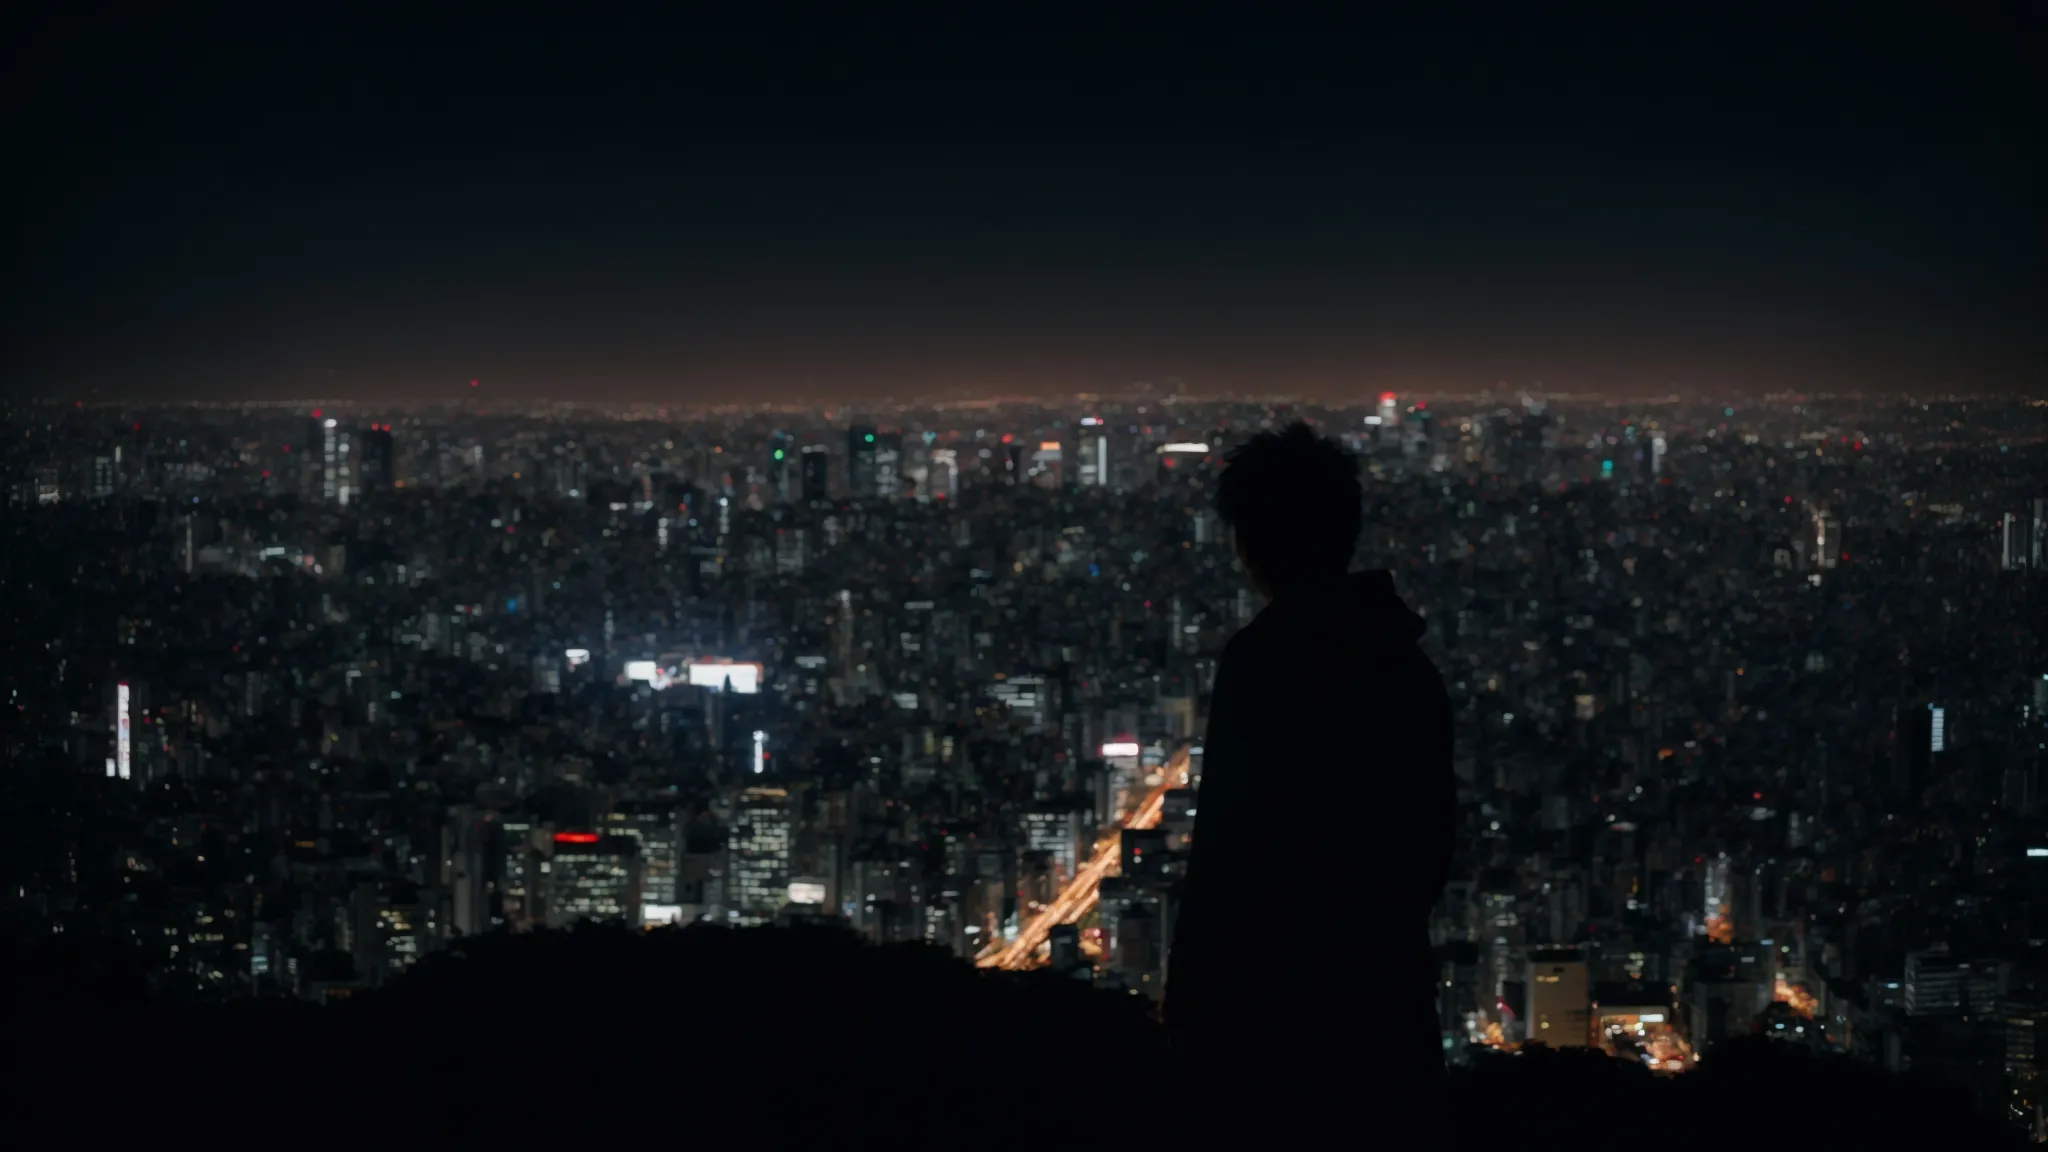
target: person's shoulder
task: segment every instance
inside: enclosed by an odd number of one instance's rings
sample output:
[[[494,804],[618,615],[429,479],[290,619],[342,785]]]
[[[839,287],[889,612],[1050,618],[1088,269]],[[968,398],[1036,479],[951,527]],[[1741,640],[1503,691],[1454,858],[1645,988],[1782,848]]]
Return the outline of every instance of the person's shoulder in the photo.
[[[1274,650],[1276,641],[1273,627],[1262,616],[1254,618],[1239,629],[1226,643],[1220,655],[1222,665],[1235,667],[1260,663],[1269,658]]]

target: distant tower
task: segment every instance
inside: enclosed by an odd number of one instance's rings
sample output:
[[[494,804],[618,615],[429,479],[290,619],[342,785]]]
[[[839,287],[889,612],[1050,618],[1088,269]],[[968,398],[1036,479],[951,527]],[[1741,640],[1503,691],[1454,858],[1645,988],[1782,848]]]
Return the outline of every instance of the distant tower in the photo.
[[[1079,447],[1081,456],[1078,472],[1078,482],[1081,487],[1106,486],[1110,483],[1109,446],[1108,436],[1099,432],[1081,438]]]
[[[849,429],[847,477],[850,492],[856,499],[872,497],[876,489],[877,434],[873,426],[857,426]]]
[[[2021,571],[2036,566],[2040,545],[2036,539],[2037,521],[2035,517],[2025,513],[2007,513],[2002,517],[2001,569],[2007,571]]]
[[[1816,565],[1822,569],[1834,569],[1843,553],[1842,529],[1839,518],[1829,513],[1819,513],[1815,518]]]
[[[823,444],[805,445],[801,451],[801,497],[808,502],[823,502],[829,499],[829,449]]]
[[[871,494],[885,500],[893,500],[900,496],[903,479],[903,441],[900,433],[885,433],[874,436],[873,471],[873,486]]]
[[[958,493],[958,453],[954,448],[934,449],[930,455],[928,487],[930,498],[948,500],[956,498]]]
[[[361,486],[364,493],[384,493],[393,490],[396,478],[395,446],[391,425],[372,425],[362,434]]]
[[[337,418],[317,416],[311,421],[309,448],[313,454],[311,467],[318,480],[320,497],[323,502],[346,504],[354,490],[348,471],[352,446],[347,432],[340,427]]]

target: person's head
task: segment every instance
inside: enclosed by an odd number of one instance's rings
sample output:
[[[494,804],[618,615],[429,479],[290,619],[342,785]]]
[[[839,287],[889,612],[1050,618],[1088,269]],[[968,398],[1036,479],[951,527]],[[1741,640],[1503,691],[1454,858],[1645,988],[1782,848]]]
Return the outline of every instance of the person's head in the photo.
[[[1348,568],[1363,526],[1363,493],[1355,457],[1336,441],[1319,435],[1299,421],[1278,432],[1261,432],[1228,453],[1216,494],[1216,510],[1232,530],[1237,553],[1259,593],[1271,597],[1277,589],[1342,577]]]

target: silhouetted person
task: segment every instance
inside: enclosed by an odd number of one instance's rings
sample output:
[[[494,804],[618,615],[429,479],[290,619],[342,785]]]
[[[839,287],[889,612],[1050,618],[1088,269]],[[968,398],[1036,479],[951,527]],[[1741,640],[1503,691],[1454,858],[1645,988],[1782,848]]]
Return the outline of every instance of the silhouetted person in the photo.
[[[1387,571],[1347,573],[1363,526],[1363,495],[1355,460],[1342,446],[1297,423],[1278,433],[1262,433],[1229,454],[1215,506],[1234,533],[1237,555],[1267,606],[1226,645],[1215,680],[1189,864],[1168,965],[1164,1014],[1194,1091],[1190,1120],[1234,1123],[1247,1114],[1269,1136],[1277,1123],[1309,1135],[1396,1139],[1398,1146],[1422,1146],[1424,1134],[1446,1132],[1443,1065],[1427,919],[1448,878],[1454,811],[1450,707],[1441,675],[1417,646],[1425,622],[1402,603]]]

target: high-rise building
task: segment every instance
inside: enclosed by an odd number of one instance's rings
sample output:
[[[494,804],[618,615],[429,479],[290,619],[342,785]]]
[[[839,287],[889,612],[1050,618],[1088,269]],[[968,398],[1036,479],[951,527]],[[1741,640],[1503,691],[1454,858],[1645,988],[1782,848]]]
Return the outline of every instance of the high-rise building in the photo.
[[[904,476],[903,439],[900,433],[877,433],[874,441],[875,451],[873,455],[874,484],[872,495],[883,500],[892,500],[901,496]]]
[[[681,810],[671,802],[655,801],[624,801],[603,821],[606,834],[635,841],[641,868],[640,900],[643,920],[653,923],[668,923],[679,914],[679,877],[684,845]]]
[[[1098,431],[1082,437],[1079,443],[1080,458],[1078,472],[1078,484],[1083,487],[1107,486],[1110,482],[1109,438]]]
[[[307,467],[311,486],[316,488],[323,502],[347,504],[356,489],[351,470],[353,447],[351,437],[335,417],[322,417],[317,409],[309,425],[306,449],[310,452]]]
[[[452,933],[467,936],[481,935],[492,925],[487,902],[491,823],[488,817],[471,805],[457,805],[451,813],[449,822],[442,828],[440,887],[448,896],[448,927]]]
[[[2008,571],[2023,571],[2035,566],[2039,547],[2035,539],[2037,516],[2026,513],[2007,513],[2002,517],[2001,534],[2001,569]]]
[[[1829,513],[1820,513],[1815,518],[1815,555],[1816,567],[1823,569],[1833,569],[1844,555],[1842,527],[1839,518]]]
[[[1049,806],[1024,814],[1026,842],[1029,850],[1046,854],[1053,868],[1056,882],[1062,886],[1073,878],[1092,841],[1092,833],[1086,813],[1069,806]]]
[[[876,489],[877,432],[873,426],[856,426],[849,429],[848,442],[847,480],[850,494],[857,500],[873,497]]]
[[[1524,1016],[1528,1040],[1555,1048],[1586,1047],[1593,1044],[1590,976],[1585,956],[1575,949],[1531,949],[1527,960],[1526,1009]]]
[[[624,836],[604,836],[596,832],[564,831],[552,836],[552,852],[545,878],[547,924],[560,929],[581,921],[620,922],[637,926],[641,920],[640,878],[641,864],[635,839]]]
[[[785,788],[747,788],[739,794],[728,838],[728,902],[738,924],[770,923],[787,900],[795,835],[795,818],[790,794]]]
[[[513,816],[500,824],[500,865],[496,879],[501,917],[515,931],[525,930],[539,920],[537,884],[538,870],[535,847],[536,825],[531,819]]]
[[[393,432],[389,424],[373,424],[361,436],[360,488],[365,493],[384,493],[393,489],[396,479],[396,464]]]
[[[957,498],[959,485],[958,451],[951,448],[933,449],[930,455],[925,496],[930,499],[952,500]]]
[[[350,935],[357,979],[372,987],[379,986],[399,977],[439,943],[438,908],[414,884],[398,883],[360,883],[352,894],[351,913],[355,922]]]
[[[830,462],[828,446],[820,444],[810,444],[803,447],[800,452],[801,468],[801,495],[805,501],[814,503],[828,501],[830,487],[829,476]]]

